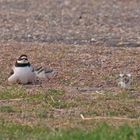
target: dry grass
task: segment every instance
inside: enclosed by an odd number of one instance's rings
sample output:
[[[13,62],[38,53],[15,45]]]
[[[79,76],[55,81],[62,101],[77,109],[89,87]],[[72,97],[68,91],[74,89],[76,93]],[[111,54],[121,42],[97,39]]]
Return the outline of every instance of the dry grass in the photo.
[[[13,43],[9,44],[1,44],[1,54],[0,58],[1,62],[0,74],[1,78],[0,81],[1,85],[0,90],[0,115],[1,120],[22,124],[26,124],[30,126],[36,126],[47,127],[52,129],[59,128],[76,128],[89,129],[94,127],[101,122],[105,122],[117,126],[127,123],[132,125],[140,123],[139,119],[140,115],[139,106],[140,108],[139,79],[139,48],[104,48],[104,50],[99,46],[83,46],[58,44],[28,44]],[[21,53],[27,53],[31,62],[35,67],[41,65],[51,67],[58,71],[58,76],[48,82],[42,81],[42,85],[8,85],[6,80],[11,67],[15,60]],[[116,79],[119,73],[125,70],[133,74],[134,79],[134,83],[130,90],[121,89],[117,86]],[[85,118],[92,118],[90,119],[82,119],[80,114],[83,114]]]
[[[140,28],[139,23],[140,15],[139,8],[140,2],[127,0],[91,0],[87,1],[83,0],[61,0],[57,1],[47,0],[40,0],[36,1],[32,0],[0,0],[0,60],[0,124],[2,124],[0,128],[0,138],[19,139],[32,139],[42,138],[46,139],[46,136],[55,139],[54,133],[58,130],[55,137],[64,139],[69,137],[69,131],[65,133],[58,131],[63,129],[72,131],[73,138],[79,136],[79,140],[83,136],[87,140],[87,133],[83,135],[83,130],[90,130],[96,127],[94,138],[99,139],[105,138],[127,139],[129,136],[135,139],[139,137],[139,131],[140,121],[140,66],[139,61],[140,47],[140,40],[139,36]],[[16,59],[20,54],[27,54],[31,63],[35,67],[41,66],[52,68],[59,72],[57,76],[49,81],[42,80],[40,85],[10,85],[6,82],[12,67]],[[133,78],[132,86],[128,89],[121,89],[118,85],[118,75],[121,73],[131,73]],[[97,128],[104,122],[113,126],[108,129],[108,125],[102,128]],[[130,127],[126,126],[118,129],[111,129],[124,124],[132,125]],[[82,128],[82,132],[73,133],[72,130],[78,130]],[[89,136],[91,139],[93,133],[89,131]],[[48,134],[47,130],[51,130],[52,133]]]

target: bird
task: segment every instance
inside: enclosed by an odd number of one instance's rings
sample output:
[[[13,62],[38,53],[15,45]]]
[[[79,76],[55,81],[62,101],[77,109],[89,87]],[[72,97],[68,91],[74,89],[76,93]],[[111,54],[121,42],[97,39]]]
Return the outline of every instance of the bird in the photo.
[[[33,71],[35,72],[37,78],[43,79],[47,79],[48,80],[54,77],[55,75],[56,77],[57,72],[55,70],[48,68],[44,68],[41,66]]]
[[[126,88],[127,89],[128,87],[129,89],[132,83],[132,75],[130,73],[126,74],[127,73],[121,73],[120,75],[119,73],[119,78],[118,85],[122,88]]]
[[[28,58],[26,54],[22,54],[16,61],[14,66],[13,66],[11,71],[10,76],[8,79],[8,82],[11,83],[27,84],[31,83],[35,83],[36,81],[36,74],[34,73],[34,69],[28,60]]]
[[[41,66],[35,69],[30,63],[28,60],[28,58],[26,54],[22,54],[16,61],[15,64],[12,69],[11,74],[10,72],[10,77],[8,78],[8,82],[11,83],[28,84],[35,84],[37,83],[39,79],[46,79],[48,80],[54,77],[55,75],[56,77],[57,72],[55,70],[48,68],[44,68]]]

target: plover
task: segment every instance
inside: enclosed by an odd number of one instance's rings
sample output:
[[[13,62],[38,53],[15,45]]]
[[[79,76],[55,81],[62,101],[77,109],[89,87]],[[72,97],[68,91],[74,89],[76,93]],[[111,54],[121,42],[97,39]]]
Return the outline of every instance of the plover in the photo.
[[[130,88],[130,87],[132,83],[132,75],[130,74],[119,74],[119,78],[118,85],[122,88]]]
[[[35,76],[34,70],[29,61],[28,60],[27,55],[24,54],[20,56],[16,61],[15,65],[14,65],[10,74],[10,78],[9,76],[8,81],[11,83],[18,83],[22,84],[35,83],[36,79],[36,74]]]
[[[43,79],[48,79],[48,80],[54,77],[55,75],[56,77],[57,72],[55,70],[47,68],[43,68],[42,66],[38,68],[34,70],[34,71],[36,75],[36,77]]]

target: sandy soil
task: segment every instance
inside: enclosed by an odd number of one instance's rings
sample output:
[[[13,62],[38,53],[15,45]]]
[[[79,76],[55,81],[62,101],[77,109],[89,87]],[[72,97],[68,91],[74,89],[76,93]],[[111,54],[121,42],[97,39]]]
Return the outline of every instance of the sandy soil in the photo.
[[[86,126],[84,123],[80,124],[79,120],[81,112],[85,112],[86,115],[92,116],[108,116],[108,112],[113,114],[115,116],[128,116],[128,122],[130,118],[139,119],[140,97],[140,66],[139,61],[140,47],[140,39],[139,35],[140,29],[139,23],[140,15],[140,2],[135,0],[134,1],[128,0],[87,0],[89,1],[81,0],[30,0],[1,0],[0,3],[0,54],[0,66],[0,89],[2,92],[5,88],[9,91],[9,86],[6,80],[7,80],[10,70],[16,59],[20,55],[26,53],[34,67],[40,66],[53,68],[58,71],[58,75],[53,79],[48,82],[44,80],[40,86],[23,86],[26,88],[27,100],[32,95],[40,94],[39,88],[42,88],[46,92],[50,89],[65,90],[65,95],[61,98],[62,102],[70,103],[68,107],[60,108],[45,108],[43,100],[36,101],[36,99],[28,103],[26,100],[17,102],[9,102],[8,104],[18,108],[11,116],[8,112],[1,112],[2,118],[16,122],[28,124],[36,122],[40,125],[40,119],[36,114],[42,107],[43,109],[41,113],[44,113],[44,109],[47,109],[48,116],[45,120],[50,126],[56,127],[57,124],[60,128],[67,120],[68,122],[67,126],[77,127],[77,125],[82,126]],[[119,73],[124,73],[132,73],[133,81],[132,87],[128,90],[125,90],[118,87],[117,80]],[[94,98],[93,93],[102,94],[104,97]],[[104,96],[106,93],[110,93],[109,97]],[[44,126],[44,118],[41,121]],[[7,104],[4,100],[3,106]],[[120,93],[119,98],[114,96],[118,95]],[[122,121],[117,120],[116,124]],[[21,115],[25,114],[26,118]],[[121,93],[125,93],[123,97]]]
[[[40,0],[36,1],[32,0],[1,0],[0,3],[0,41],[3,42],[11,41],[24,42],[36,42],[40,43],[44,42],[48,43],[52,42],[59,43],[64,42],[68,44],[101,44],[105,46],[109,46],[113,47],[117,46],[134,47],[138,47],[140,44],[139,32],[140,32],[139,22],[140,16],[140,2],[135,0],[134,1],[128,0],[97,0],[87,0],[89,1],[81,0],[53,0]]]

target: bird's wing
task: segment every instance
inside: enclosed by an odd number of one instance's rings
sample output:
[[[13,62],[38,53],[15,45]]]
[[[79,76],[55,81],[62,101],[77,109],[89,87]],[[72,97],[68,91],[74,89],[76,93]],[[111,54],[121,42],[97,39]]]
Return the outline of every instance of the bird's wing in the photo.
[[[51,69],[46,69],[45,71],[46,75],[47,73],[51,73],[55,70]]]
[[[41,65],[40,67],[36,68],[35,71],[39,71],[43,69]]]
[[[35,73],[38,78],[50,78],[54,76],[55,73],[56,75],[56,73],[53,69],[47,68],[43,68],[42,66],[40,67],[36,69],[35,68]]]
[[[34,72],[35,71],[32,65],[30,67],[32,72]]]

